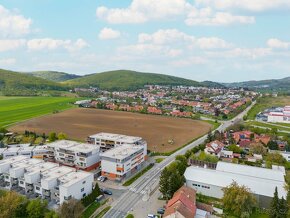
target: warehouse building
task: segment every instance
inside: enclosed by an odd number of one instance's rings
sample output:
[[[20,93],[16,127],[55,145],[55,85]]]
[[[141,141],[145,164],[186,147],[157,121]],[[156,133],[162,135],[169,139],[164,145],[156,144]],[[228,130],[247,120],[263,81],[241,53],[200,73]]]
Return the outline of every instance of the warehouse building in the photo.
[[[197,192],[207,196],[214,197],[219,199],[223,197],[223,193],[222,189],[230,185],[234,181],[241,185],[248,187],[255,196],[260,206],[265,208],[269,207],[271,201],[276,187],[277,187],[279,196],[280,198],[284,197],[285,200],[287,193],[285,187],[285,171],[284,167],[274,167],[271,169],[262,168],[223,162],[218,162],[216,170],[209,169],[205,168],[201,168],[193,166],[187,168],[184,175],[186,180],[186,185],[191,188],[195,189]]]
[[[100,166],[100,147],[96,145],[81,143],[73,141],[66,140],[62,140],[51,143],[46,146],[48,151],[44,159],[50,161],[56,162],[64,165],[88,171],[94,170]]]
[[[0,161],[0,186],[9,190],[25,191],[24,193],[37,194],[44,199],[53,200],[61,204],[65,201],[74,198],[79,200],[88,195],[92,192],[94,177],[92,173],[81,171],[77,171],[73,168],[64,166],[60,166],[56,163],[47,162],[37,159],[31,159],[25,156],[18,156]]]

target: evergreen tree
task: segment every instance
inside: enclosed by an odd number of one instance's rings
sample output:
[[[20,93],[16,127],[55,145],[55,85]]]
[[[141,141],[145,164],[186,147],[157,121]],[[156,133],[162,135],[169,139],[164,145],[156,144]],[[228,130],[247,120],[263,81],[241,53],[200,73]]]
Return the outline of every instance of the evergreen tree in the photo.
[[[169,189],[169,181],[170,173],[166,166],[161,173],[159,185],[160,188],[159,189],[165,199],[169,199],[170,198]]]
[[[273,218],[277,218],[281,217],[279,215],[279,200],[277,186],[275,189],[274,196],[271,203],[270,210],[270,217]]]
[[[289,209],[289,205],[288,207],[287,202],[283,197],[281,198],[283,199],[279,200],[279,218],[287,218],[287,214]]]

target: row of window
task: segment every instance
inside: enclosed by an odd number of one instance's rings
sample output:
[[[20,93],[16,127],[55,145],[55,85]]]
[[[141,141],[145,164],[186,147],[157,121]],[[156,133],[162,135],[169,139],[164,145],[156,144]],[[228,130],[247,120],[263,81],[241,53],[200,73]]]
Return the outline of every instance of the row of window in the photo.
[[[210,189],[210,187],[208,186],[196,184],[192,184],[193,186],[198,187],[205,188],[206,189]]]

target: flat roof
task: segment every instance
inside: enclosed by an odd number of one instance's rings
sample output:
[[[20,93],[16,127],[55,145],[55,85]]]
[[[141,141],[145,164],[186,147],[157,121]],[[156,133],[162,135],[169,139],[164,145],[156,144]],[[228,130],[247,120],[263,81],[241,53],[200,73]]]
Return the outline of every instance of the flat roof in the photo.
[[[32,168],[27,169],[26,173],[27,175],[32,174],[36,172],[44,172],[50,169],[52,169],[60,166],[58,165],[60,164],[49,162],[43,162],[37,165]]]
[[[234,180],[240,185],[244,185],[250,189],[252,193],[265,196],[273,197],[274,192],[276,187],[278,188],[278,192],[280,197],[286,198],[287,193],[284,187],[285,183],[284,178],[281,182],[281,176],[284,173],[277,171],[281,174],[277,177],[276,171],[271,169],[265,169],[270,172],[274,172],[272,178],[268,178],[268,173],[264,176],[256,169],[252,169],[247,166],[245,168],[249,170],[247,174],[245,170],[240,171],[235,171],[235,166],[227,171],[221,171],[217,169],[215,170],[205,168],[201,168],[193,166],[189,166],[186,170],[184,174],[186,180],[195,181],[201,183],[222,187],[226,187],[230,185]],[[261,172],[265,172],[263,168],[259,168]],[[242,169],[245,165],[240,165]],[[256,177],[254,174],[256,171]],[[230,165],[235,165],[234,163]]]
[[[257,177],[266,179],[279,181],[284,182],[284,178],[285,174],[284,175],[283,170],[285,173],[285,168],[281,166],[277,168],[273,169],[262,168],[260,167],[255,167],[246,165],[236,164],[225,162],[219,161],[217,164],[216,170],[221,171],[244,175],[251,177]],[[278,169],[281,168],[282,172]]]
[[[82,143],[73,141],[65,140],[60,140],[62,141],[57,141],[49,144],[46,146],[53,147],[68,150],[74,151],[77,152],[81,152],[85,153],[90,152],[95,150],[99,150],[100,147],[99,146],[86,143]]]
[[[68,187],[75,183],[84,179],[88,177],[93,176],[93,174],[88,172],[80,171],[76,171],[78,172],[72,172],[65,175],[59,178],[60,183],[61,182],[60,186],[64,187]]]
[[[5,164],[10,164],[19,162],[25,160],[30,159],[29,157],[20,155],[21,156],[15,156],[1,160],[0,163],[0,165]]]
[[[43,173],[43,177],[42,180],[50,180],[58,178],[64,175],[74,171],[76,169],[64,166],[59,166],[61,167],[53,168],[51,169],[46,171]]]
[[[138,151],[142,149],[144,149],[144,147],[131,145],[126,144],[106,151],[105,152],[100,154],[102,156],[100,157],[105,157],[119,159],[123,159]]]
[[[123,135],[121,134],[107,133],[102,132],[100,133],[89,136],[92,138],[96,138],[100,139],[105,140],[117,141],[127,143],[133,143],[142,140],[142,138],[141,137],[131,136]]]

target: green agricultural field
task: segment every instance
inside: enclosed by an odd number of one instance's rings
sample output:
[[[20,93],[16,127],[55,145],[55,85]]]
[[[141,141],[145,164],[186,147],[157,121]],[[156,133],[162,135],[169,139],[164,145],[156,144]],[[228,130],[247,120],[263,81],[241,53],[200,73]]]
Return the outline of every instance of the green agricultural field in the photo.
[[[272,107],[276,107],[281,106],[290,105],[290,96],[280,96],[278,97],[263,97],[258,99],[256,105],[250,110],[248,114],[247,119],[252,120],[254,120],[257,114],[262,111],[268,108]]]
[[[47,114],[55,113],[64,110],[74,107],[72,103],[76,100],[75,98],[59,97],[4,97],[0,96],[0,127],[5,127],[15,123],[29,119]]]

